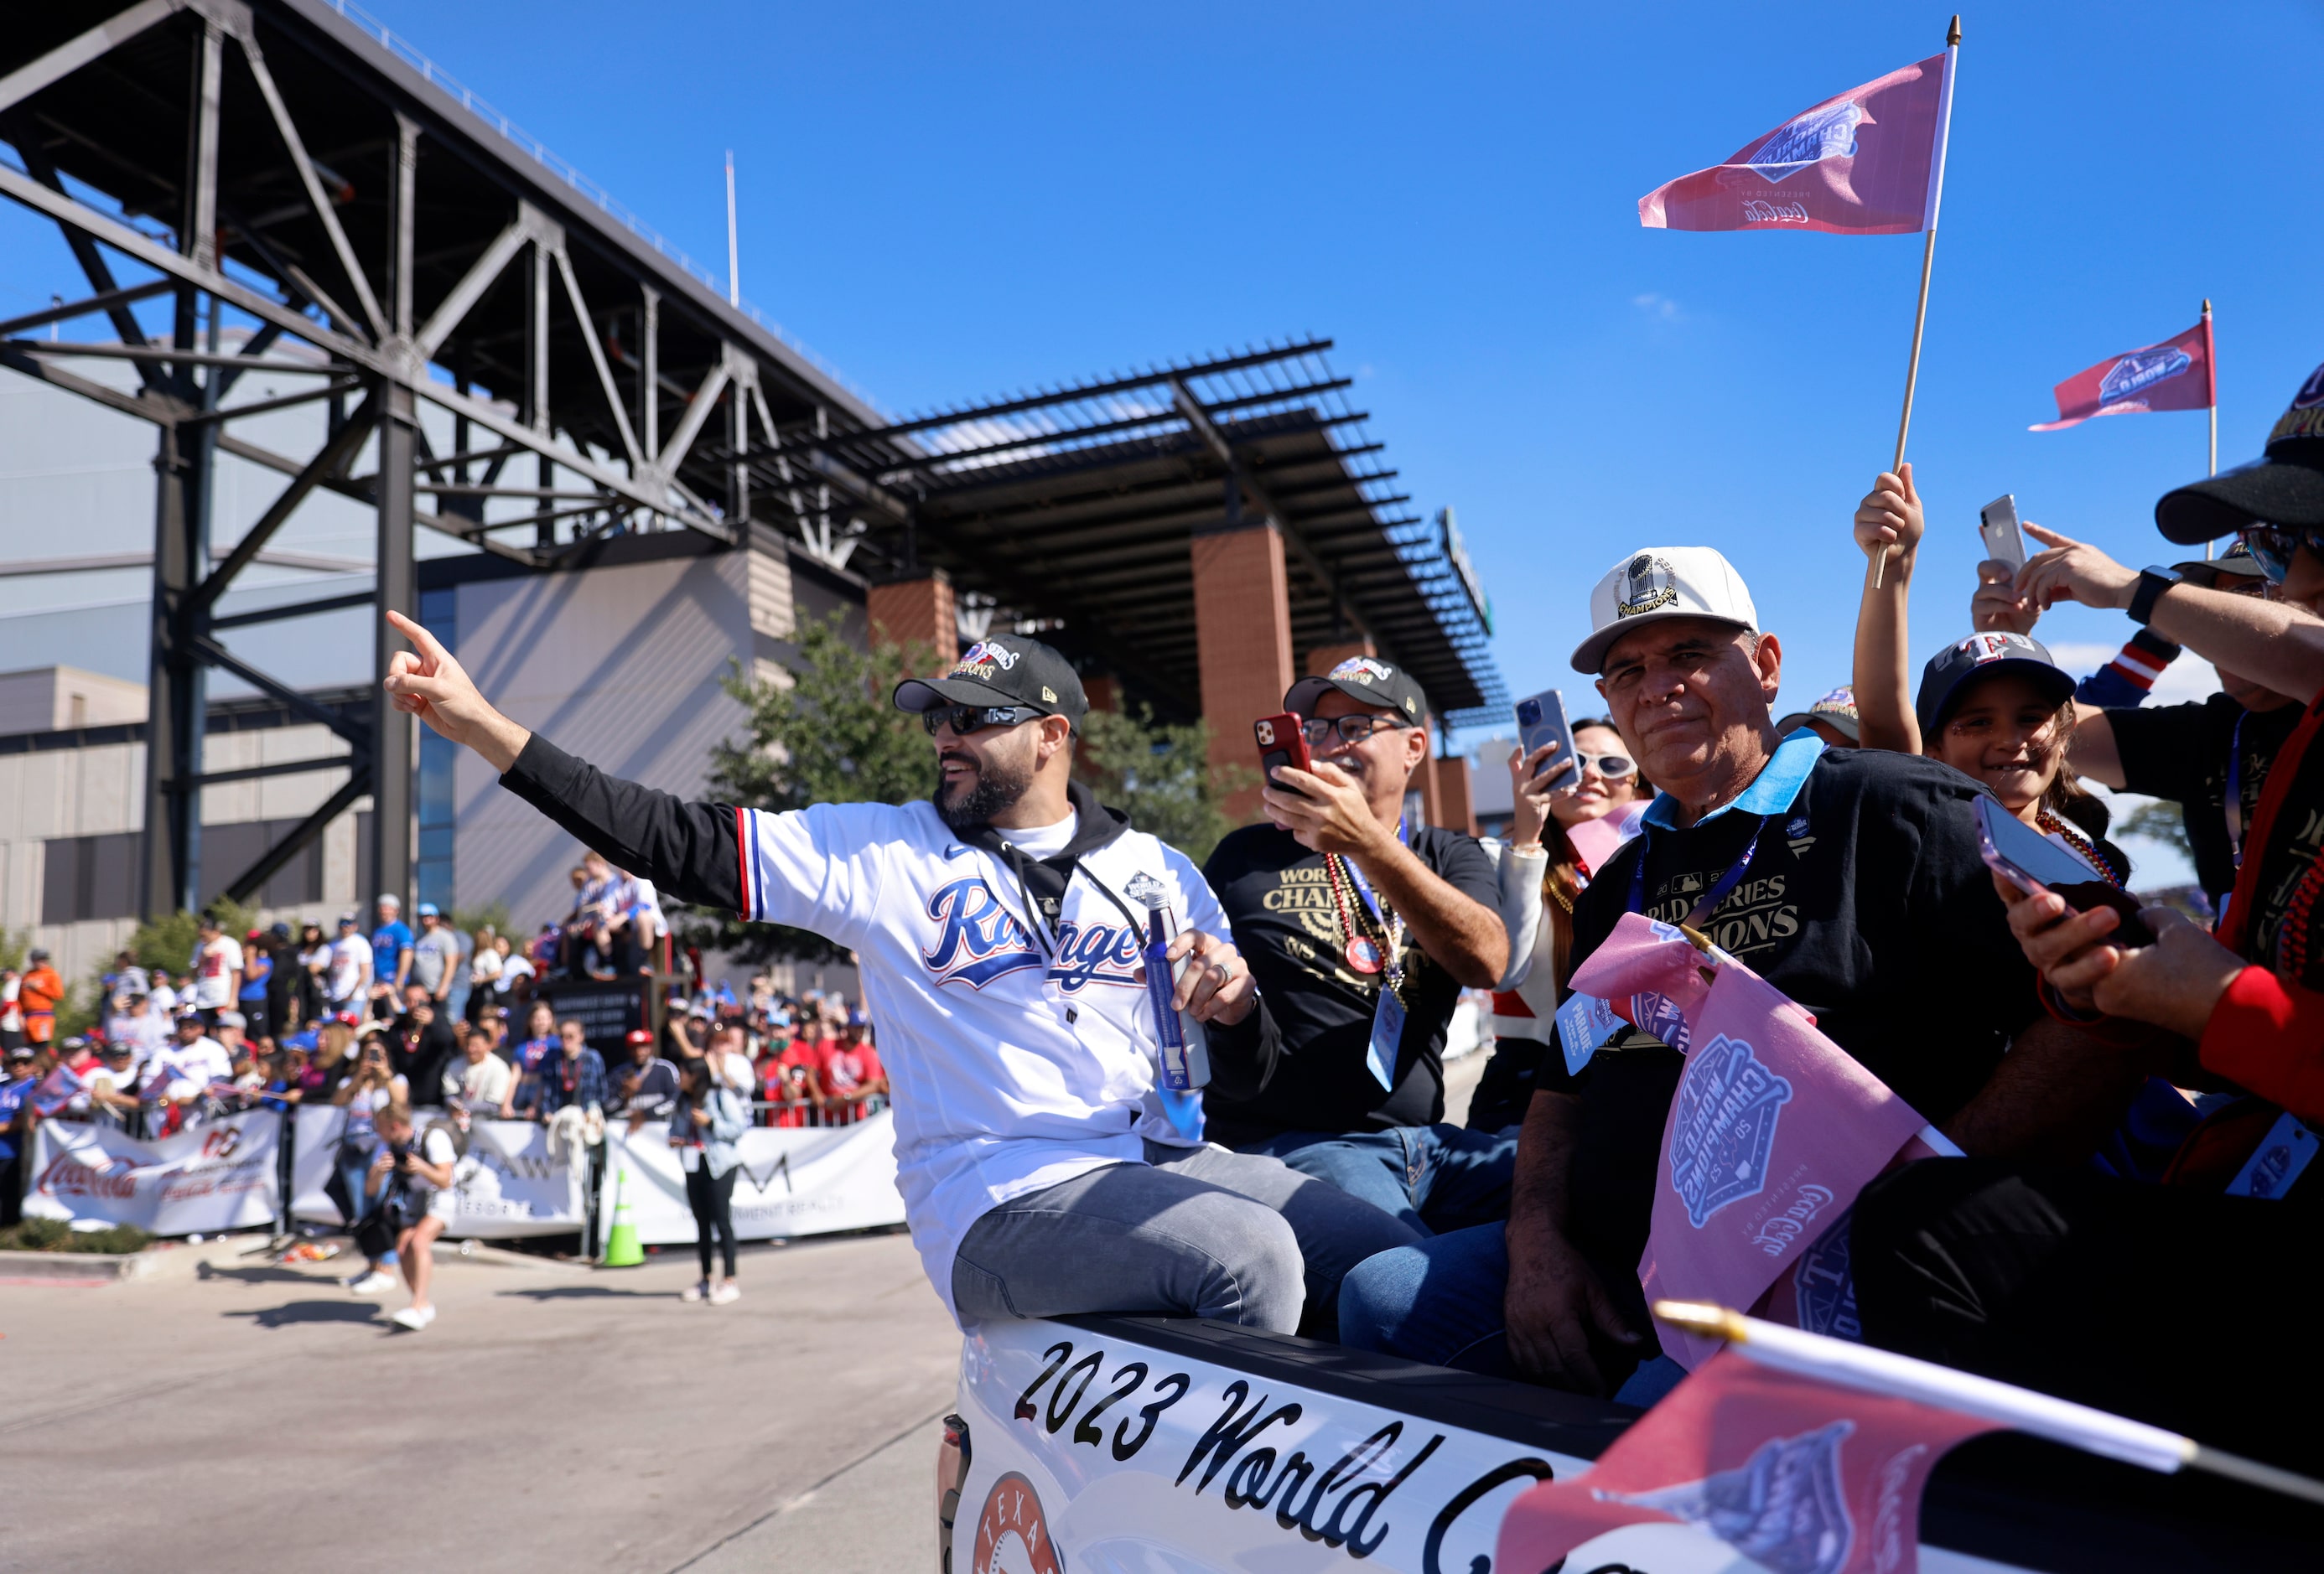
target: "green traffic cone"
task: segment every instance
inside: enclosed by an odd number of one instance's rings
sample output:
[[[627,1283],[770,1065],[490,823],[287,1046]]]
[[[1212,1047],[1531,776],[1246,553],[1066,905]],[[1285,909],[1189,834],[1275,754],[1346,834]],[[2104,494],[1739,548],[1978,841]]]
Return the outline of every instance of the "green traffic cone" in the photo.
[[[600,1266],[605,1267],[625,1267],[643,1265],[645,1257],[631,1212],[627,1189],[626,1165],[616,1172],[615,1200],[611,1226]]]

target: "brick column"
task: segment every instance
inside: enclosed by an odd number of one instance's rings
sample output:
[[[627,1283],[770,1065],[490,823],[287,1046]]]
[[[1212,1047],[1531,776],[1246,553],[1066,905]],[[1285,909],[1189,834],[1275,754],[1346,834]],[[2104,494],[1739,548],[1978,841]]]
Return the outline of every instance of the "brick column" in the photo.
[[[1414,770],[1408,783],[1408,789],[1416,789],[1421,795],[1423,821],[1428,826],[1446,826],[1449,823],[1445,817],[1443,796],[1440,789],[1437,768],[1439,763],[1432,750]]]
[[[874,640],[904,646],[921,645],[933,647],[938,668],[949,667],[957,659],[959,649],[954,592],[947,575],[940,569],[921,576],[872,586],[867,596],[867,616]]]
[[[1438,757],[1433,761],[1437,774],[1439,801],[1445,817],[1440,824],[1474,836],[1477,830],[1471,787],[1469,758],[1465,756]]]
[[[1194,536],[1191,555],[1203,712],[1212,730],[1212,761],[1242,763],[1256,778],[1256,749],[1250,723],[1278,710],[1294,677],[1285,553],[1282,538],[1270,526],[1260,526]],[[1227,800],[1226,812],[1240,822],[1257,813],[1259,787],[1255,785]]]
[[[1116,712],[1121,709],[1119,683],[1111,675],[1084,675],[1083,681],[1084,692],[1091,711]]]

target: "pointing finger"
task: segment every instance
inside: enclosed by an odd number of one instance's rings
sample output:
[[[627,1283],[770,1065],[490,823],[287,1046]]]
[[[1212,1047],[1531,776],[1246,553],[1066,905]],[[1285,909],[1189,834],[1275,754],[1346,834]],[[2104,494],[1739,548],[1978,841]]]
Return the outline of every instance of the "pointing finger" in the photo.
[[[436,637],[421,624],[400,612],[391,610],[385,615],[390,623],[431,662],[441,662],[450,658],[450,654]]]

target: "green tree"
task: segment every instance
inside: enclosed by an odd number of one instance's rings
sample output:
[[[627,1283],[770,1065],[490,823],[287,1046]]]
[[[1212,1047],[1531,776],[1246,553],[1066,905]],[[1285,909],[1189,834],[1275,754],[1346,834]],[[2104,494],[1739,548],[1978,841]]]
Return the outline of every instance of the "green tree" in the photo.
[[[2155,842],[2176,851],[2191,864],[2193,858],[2192,847],[2186,833],[2182,806],[2175,802],[2156,799],[2136,805],[2114,825],[2112,833],[2117,837],[2135,837]]]
[[[896,710],[890,699],[896,684],[933,666],[931,648],[877,644],[868,652],[856,649],[840,633],[840,614],[801,630],[798,665],[788,681],[753,682],[737,667],[724,686],[747,710],[745,734],[715,747],[707,786],[715,800],[770,811],[789,811],[817,803],[876,802],[899,805],[928,795],[935,786],[934,757],[918,717]],[[844,951],[819,934],[784,926],[740,924],[727,916],[684,908],[671,916],[682,942],[730,953],[753,963],[784,956],[813,961],[844,960]]]
[[[32,932],[30,928],[15,931],[0,928],[0,969],[22,970],[31,944]]]
[[[1126,811],[1136,827],[1178,849],[1199,866],[1235,824],[1223,806],[1225,797],[1257,783],[1258,772],[1240,765],[1214,767],[1210,763],[1211,732],[1207,723],[1167,723],[1156,721],[1150,706],[1141,705],[1136,716],[1118,712],[1093,712],[1086,717],[1076,767],[1101,801]]]

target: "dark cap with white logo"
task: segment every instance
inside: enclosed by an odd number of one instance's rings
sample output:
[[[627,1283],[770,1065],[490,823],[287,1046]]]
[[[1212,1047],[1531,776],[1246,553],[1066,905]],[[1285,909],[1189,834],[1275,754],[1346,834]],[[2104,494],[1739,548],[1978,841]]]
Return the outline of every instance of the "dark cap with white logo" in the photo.
[[[1407,722],[1416,723],[1429,713],[1425,692],[1410,675],[1393,664],[1375,657],[1359,655],[1343,659],[1324,675],[1299,679],[1287,690],[1283,703],[1286,710],[1305,716],[1312,714],[1314,704],[1327,690],[1336,690],[1364,706],[1389,708],[1400,713]]]
[[[1010,633],[991,636],[971,646],[943,677],[905,680],[894,690],[893,704],[903,711],[920,713],[955,704],[985,707],[1024,706],[1064,717],[1078,728],[1089,706],[1082,683],[1066,658],[1052,646],[1028,637]]]
[[[2014,632],[1987,631],[1975,634],[1945,649],[1926,664],[1915,703],[1916,716],[1924,738],[1940,730],[1963,696],[1961,690],[1969,683],[2004,670],[2016,673],[2031,680],[2045,703],[2061,705],[2071,696],[2077,682],[2061,667],[2041,642]]]

